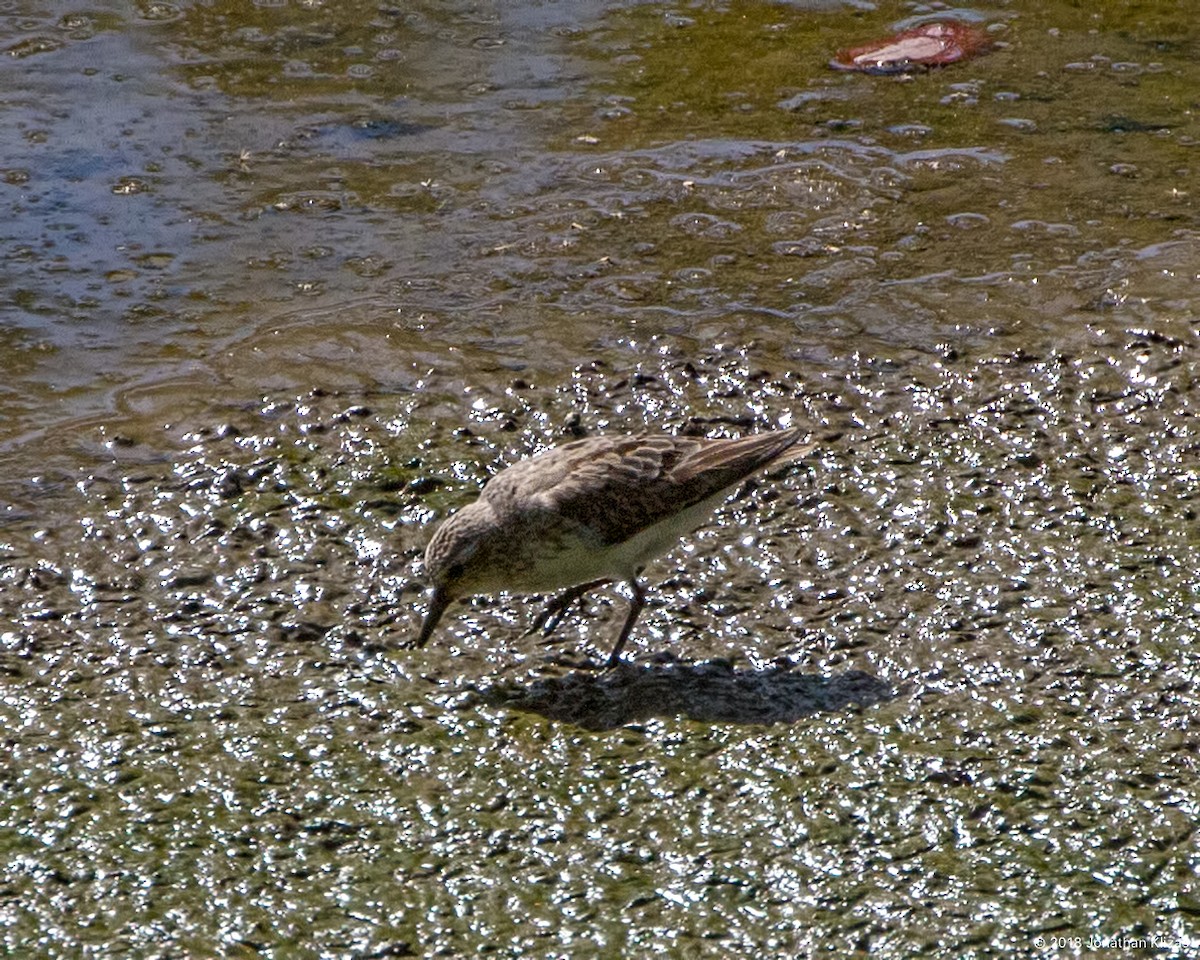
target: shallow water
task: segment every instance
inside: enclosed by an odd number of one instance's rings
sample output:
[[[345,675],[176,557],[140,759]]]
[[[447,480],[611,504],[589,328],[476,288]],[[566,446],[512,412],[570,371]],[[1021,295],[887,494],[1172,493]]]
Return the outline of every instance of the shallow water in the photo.
[[[957,13],[989,26],[998,48],[982,59],[906,79],[833,74],[828,58],[924,14],[908,4],[592,4],[10,6],[4,13],[0,304],[0,720],[7,749],[0,820],[0,943],[15,956],[779,956],[1191,956],[1200,940],[1196,699],[1198,450],[1197,26],[1179,4],[1009,4]],[[569,665],[605,654],[625,600],[601,590],[549,640],[521,636],[538,600],[487,596],[453,610],[427,650],[404,650],[423,609],[418,559],[433,524],[504,464],[581,432],[686,429],[715,435],[807,424],[821,444],[801,465],[756,480],[656,569],[626,670],[602,676]]]

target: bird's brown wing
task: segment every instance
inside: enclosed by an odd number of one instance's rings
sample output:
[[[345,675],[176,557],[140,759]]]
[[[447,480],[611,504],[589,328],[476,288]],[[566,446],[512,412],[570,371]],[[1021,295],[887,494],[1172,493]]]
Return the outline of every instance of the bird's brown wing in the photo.
[[[531,503],[587,530],[601,545],[618,544],[677,513],[714,496],[793,449],[801,436],[799,430],[770,432],[732,440],[647,435],[621,438],[599,437],[578,441],[514,465],[493,479],[485,492],[499,508],[518,501],[527,509]]]

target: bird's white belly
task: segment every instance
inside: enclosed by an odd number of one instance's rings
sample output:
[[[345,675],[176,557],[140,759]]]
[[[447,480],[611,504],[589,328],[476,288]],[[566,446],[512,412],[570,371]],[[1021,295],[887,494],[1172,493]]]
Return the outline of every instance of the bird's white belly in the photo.
[[[628,581],[633,579],[649,561],[669,551],[679,540],[699,527],[725,498],[729,491],[722,491],[712,497],[641,531],[625,541],[608,546],[579,539],[549,543],[535,563],[525,565],[514,562],[508,572],[506,588],[516,591],[535,593],[550,592],[596,580]]]

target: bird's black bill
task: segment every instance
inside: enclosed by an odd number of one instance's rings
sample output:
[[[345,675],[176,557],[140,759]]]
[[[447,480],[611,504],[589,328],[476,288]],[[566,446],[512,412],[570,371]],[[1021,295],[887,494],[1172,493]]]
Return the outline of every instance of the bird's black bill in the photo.
[[[451,601],[451,597],[442,588],[435,588],[426,615],[414,644],[418,648],[426,645],[441,618]]]

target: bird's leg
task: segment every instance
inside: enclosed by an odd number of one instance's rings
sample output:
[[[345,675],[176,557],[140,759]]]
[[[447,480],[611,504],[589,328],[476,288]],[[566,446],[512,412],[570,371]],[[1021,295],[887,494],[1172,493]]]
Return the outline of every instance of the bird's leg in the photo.
[[[632,597],[626,619],[617,638],[616,642],[605,666],[606,671],[616,667],[620,662],[620,654],[645,603],[645,596],[642,588],[635,577],[627,581],[632,591]]]
[[[608,582],[607,580],[601,579],[569,588],[550,601],[525,632],[523,636],[542,630],[544,636],[549,636],[559,625],[573,603],[589,591]]]

